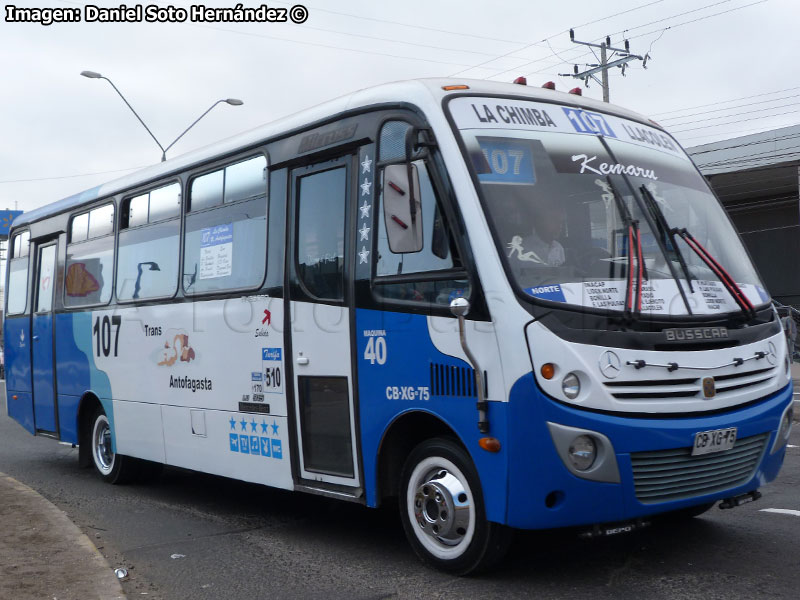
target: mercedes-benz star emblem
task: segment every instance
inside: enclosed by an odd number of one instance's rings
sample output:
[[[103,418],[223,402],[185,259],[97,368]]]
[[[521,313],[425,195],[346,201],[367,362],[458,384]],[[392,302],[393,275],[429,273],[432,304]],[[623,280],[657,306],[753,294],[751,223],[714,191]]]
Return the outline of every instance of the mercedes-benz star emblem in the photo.
[[[621,371],[621,362],[619,357],[612,351],[606,351],[601,356],[599,360],[599,367],[602,374],[607,378],[612,379],[617,377]]]
[[[766,357],[768,361],[771,365],[775,365],[777,361],[777,351],[774,344],[771,340],[768,345],[768,353]]]

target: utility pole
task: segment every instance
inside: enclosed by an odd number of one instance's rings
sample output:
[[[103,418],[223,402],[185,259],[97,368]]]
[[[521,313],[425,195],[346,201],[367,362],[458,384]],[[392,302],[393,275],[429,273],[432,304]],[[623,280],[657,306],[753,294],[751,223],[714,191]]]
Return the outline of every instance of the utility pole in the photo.
[[[608,70],[615,67],[619,67],[624,77],[627,63],[636,60],[641,60],[643,68],[646,68],[647,61],[650,57],[649,54],[642,56],[631,54],[628,39],[624,40],[624,49],[612,47],[610,36],[606,37],[605,41],[599,44],[575,40],[574,30],[570,29],[570,40],[574,43],[600,49],[600,64],[587,64],[588,69],[580,72],[578,65],[574,65],[574,73],[562,73],[558,75],[583,80],[587,88],[589,87],[589,79],[592,79],[601,85],[603,92],[603,102],[610,102]],[[618,59],[609,62],[608,51],[612,51],[611,59],[620,54]],[[601,79],[597,80],[596,73],[601,73]]]

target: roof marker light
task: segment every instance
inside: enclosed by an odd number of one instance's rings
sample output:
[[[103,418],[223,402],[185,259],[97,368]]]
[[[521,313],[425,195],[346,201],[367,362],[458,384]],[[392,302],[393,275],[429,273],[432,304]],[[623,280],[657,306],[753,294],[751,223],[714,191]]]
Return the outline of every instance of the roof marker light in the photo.
[[[576,87],[568,91],[570,92],[568,93],[580,96],[582,96],[582,90],[580,87]]]
[[[514,85],[515,84],[523,85],[527,85],[527,81],[526,77],[522,76],[520,76],[513,80]]]
[[[469,85],[448,85],[446,86],[442,86],[442,89],[445,91],[464,90],[469,89]]]
[[[549,81],[544,83],[541,87],[545,89],[554,90],[556,89],[555,83],[551,81]]]

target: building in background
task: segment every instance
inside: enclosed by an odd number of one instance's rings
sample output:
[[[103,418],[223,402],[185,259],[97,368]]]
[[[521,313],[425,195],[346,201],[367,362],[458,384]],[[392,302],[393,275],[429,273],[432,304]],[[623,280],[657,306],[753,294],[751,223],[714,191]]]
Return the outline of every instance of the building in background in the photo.
[[[800,309],[800,197],[798,186],[800,175],[800,125],[788,127],[689,148],[687,150],[708,180],[722,202],[752,256],[766,286],[775,300]]]

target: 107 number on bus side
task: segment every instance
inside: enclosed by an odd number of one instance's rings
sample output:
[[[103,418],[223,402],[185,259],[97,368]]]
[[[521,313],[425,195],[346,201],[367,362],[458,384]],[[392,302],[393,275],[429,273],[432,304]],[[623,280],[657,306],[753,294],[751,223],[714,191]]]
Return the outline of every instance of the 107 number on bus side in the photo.
[[[113,357],[118,357],[119,335],[121,324],[121,315],[114,315],[110,316],[106,315],[101,318],[99,316],[95,319],[92,331],[96,350],[96,357],[111,357],[113,349]],[[113,338],[113,348],[112,345],[112,336]],[[114,330],[112,335],[112,326]]]

